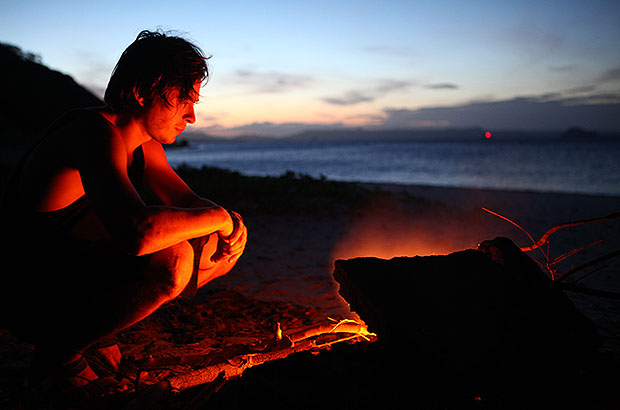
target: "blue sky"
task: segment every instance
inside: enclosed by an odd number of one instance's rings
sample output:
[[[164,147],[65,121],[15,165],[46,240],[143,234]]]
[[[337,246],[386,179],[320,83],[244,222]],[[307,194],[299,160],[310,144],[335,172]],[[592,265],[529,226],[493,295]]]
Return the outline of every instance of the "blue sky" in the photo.
[[[604,103],[613,110],[620,101],[620,1],[366,1],[148,1],[40,1],[6,0],[0,3],[0,40],[39,54],[46,65],[73,76],[78,82],[101,94],[118,57],[141,29],[161,28],[181,31],[211,55],[212,78],[203,91],[196,126],[217,133],[259,130],[275,133],[310,125],[389,126],[510,126],[489,114],[485,124],[467,124],[450,116],[450,112],[475,103],[504,102],[519,98],[519,102],[570,104]],[[524,129],[537,126],[524,118]],[[401,122],[395,124],[394,112],[399,112]]]

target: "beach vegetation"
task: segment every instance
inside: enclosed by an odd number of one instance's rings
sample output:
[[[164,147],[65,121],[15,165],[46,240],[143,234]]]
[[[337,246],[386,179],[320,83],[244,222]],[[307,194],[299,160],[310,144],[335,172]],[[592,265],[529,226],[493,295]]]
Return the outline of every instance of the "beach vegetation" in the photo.
[[[323,176],[317,178],[306,174],[288,171],[279,176],[251,176],[224,169],[205,166],[197,168],[186,165],[182,165],[175,170],[197,194],[207,196],[223,206],[233,206],[241,211],[249,211],[278,214],[303,211],[321,213],[324,209],[324,201],[337,199],[340,206],[353,207],[373,195],[374,191],[355,184],[329,180]]]

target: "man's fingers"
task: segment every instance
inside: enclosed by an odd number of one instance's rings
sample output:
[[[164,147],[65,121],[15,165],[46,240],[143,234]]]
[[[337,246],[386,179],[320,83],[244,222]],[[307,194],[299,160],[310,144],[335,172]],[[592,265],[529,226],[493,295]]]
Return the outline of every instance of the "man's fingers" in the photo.
[[[247,230],[240,215],[233,211],[231,211],[231,214],[234,215],[235,219],[234,224],[234,228],[233,232],[229,238],[228,242],[233,243],[237,241],[241,235],[248,231]]]
[[[218,249],[211,258],[213,262],[218,262],[226,259],[231,262],[239,258],[243,252],[244,249],[247,242],[247,229],[244,224],[241,216],[237,213],[233,211],[229,211],[230,214],[233,220],[233,231],[230,236],[225,238],[221,237],[219,239]]]

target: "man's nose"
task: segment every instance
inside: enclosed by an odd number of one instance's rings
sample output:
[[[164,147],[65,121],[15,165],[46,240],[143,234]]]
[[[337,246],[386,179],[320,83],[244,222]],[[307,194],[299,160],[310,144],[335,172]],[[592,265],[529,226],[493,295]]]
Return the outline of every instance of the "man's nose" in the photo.
[[[185,119],[187,123],[192,124],[196,122],[195,110],[193,104],[191,104],[187,110],[184,116]]]

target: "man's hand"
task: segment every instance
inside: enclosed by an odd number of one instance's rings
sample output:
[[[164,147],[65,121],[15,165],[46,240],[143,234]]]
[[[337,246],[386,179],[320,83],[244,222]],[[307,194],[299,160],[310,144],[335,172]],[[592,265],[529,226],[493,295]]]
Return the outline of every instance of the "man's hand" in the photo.
[[[244,250],[247,240],[247,229],[244,224],[241,216],[237,213],[233,211],[229,211],[233,225],[233,229],[231,235],[227,237],[219,236],[217,249],[211,258],[212,261],[216,263],[221,261],[227,259],[229,263],[234,262],[240,257]]]

